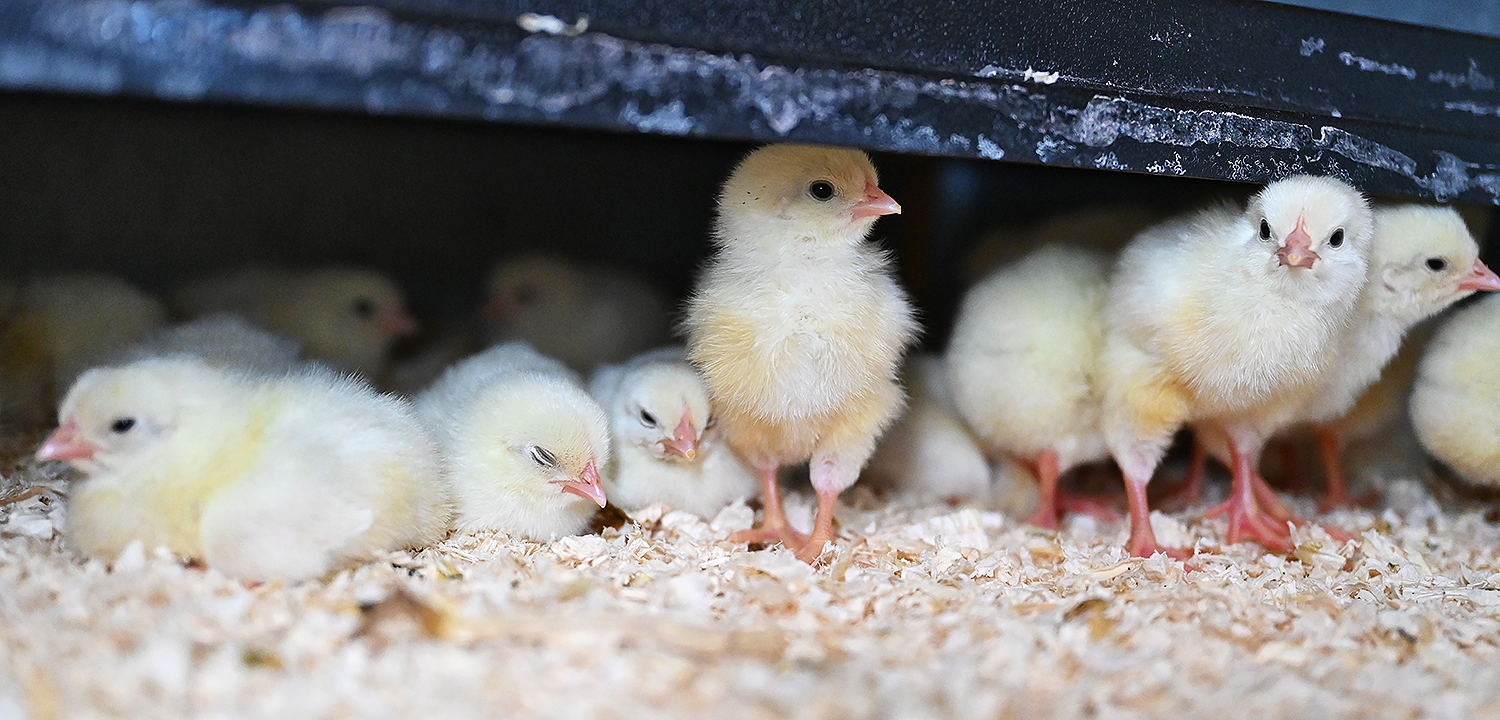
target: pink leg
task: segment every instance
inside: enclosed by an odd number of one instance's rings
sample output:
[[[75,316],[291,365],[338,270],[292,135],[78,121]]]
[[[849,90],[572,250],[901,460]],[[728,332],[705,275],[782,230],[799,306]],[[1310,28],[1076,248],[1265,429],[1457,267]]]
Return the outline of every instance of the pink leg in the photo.
[[[760,468],[763,485],[763,521],[760,527],[739,531],[731,535],[730,542],[757,543],[768,543],[778,541],[790,549],[800,549],[808,539],[797,531],[788,523],[781,504],[779,485],[777,479],[777,466]]]
[[[1229,439],[1229,448],[1234,465],[1233,470],[1232,490],[1230,498],[1206,513],[1210,517],[1225,513],[1229,515],[1228,543],[1234,544],[1244,539],[1253,540],[1276,552],[1289,552],[1292,548],[1289,539],[1289,532],[1284,525],[1278,526],[1275,519],[1262,511],[1257,500],[1256,483],[1258,476],[1254,467],[1256,453],[1243,451],[1232,435]]]
[[[1141,557],[1149,557],[1157,552],[1162,552],[1174,558],[1184,559],[1192,555],[1191,551],[1184,549],[1163,547],[1157,542],[1150,521],[1146,489],[1151,476],[1144,473],[1134,476],[1129,472],[1125,472],[1125,483],[1130,512],[1131,534],[1126,548],[1131,554]]]
[[[1342,462],[1342,453],[1344,442],[1342,435],[1338,430],[1327,426],[1319,426],[1315,431],[1327,482],[1325,493],[1319,504],[1319,511],[1326,512],[1339,507],[1368,506],[1374,504],[1376,497],[1366,496],[1356,499],[1350,495]]]
[[[1057,455],[1055,451],[1048,449],[1038,454],[1034,464],[1023,461],[1037,479],[1039,496],[1037,508],[1027,522],[1032,525],[1055,530],[1058,526],[1057,487],[1059,476]]]
[[[1188,468],[1182,485],[1176,489],[1165,499],[1165,503],[1178,508],[1186,507],[1198,504],[1202,499],[1202,490],[1207,460],[1207,451],[1204,445],[1195,437],[1192,446],[1192,451]]]
[[[833,515],[837,499],[843,489],[856,479],[849,473],[845,462],[832,458],[814,456],[810,469],[810,478],[818,499],[818,508],[813,531],[796,555],[798,559],[810,564],[817,560],[827,543],[833,540]]]

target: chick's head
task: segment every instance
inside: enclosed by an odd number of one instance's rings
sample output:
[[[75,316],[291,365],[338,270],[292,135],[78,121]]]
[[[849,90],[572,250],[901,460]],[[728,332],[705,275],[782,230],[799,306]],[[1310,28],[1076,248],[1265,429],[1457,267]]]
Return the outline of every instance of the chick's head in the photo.
[[[704,433],[711,423],[709,400],[701,380],[689,365],[682,363],[650,363],[633,371],[623,378],[621,391],[614,397],[614,407],[608,408],[619,442],[643,448],[658,460],[673,462],[692,462],[698,457],[698,449]]]
[[[1460,215],[1451,207],[1404,205],[1376,210],[1368,299],[1381,314],[1416,323],[1474,292],[1500,290],[1500,278],[1478,258],[1479,248]]]
[[[514,483],[513,490],[532,497],[572,494],[603,507],[607,503],[598,470],[607,465],[611,456],[607,423],[601,409],[581,390],[561,380],[532,379],[493,386],[481,402],[474,428],[485,448],[486,462],[503,482]]]
[[[879,216],[901,212],[899,204],[879,188],[876,171],[865,153],[851,149],[800,145],[772,145],[758,149],[743,159],[726,182],[721,193],[717,235],[722,243],[729,240],[785,242],[788,237],[823,243],[854,244],[861,241]]]
[[[1250,200],[1245,217],[1255,230],[1254,241],[1266,252],[1262,264],[1285,269],[1283,275],[1323,284],[1332,279],[1363,278],[1370,250],[1373,222],[1368,202],[1356,189],[1336,179],[1311,176],[1295,176],[1270,184]],[[1347,283],[1335,283],[1333,288],[1342,291]]]
[[[311,272],[301,277],[294,301],[289,309],[293,316],[287,321],[302,327],[303,332],[297,333],[309,354],[334,361],[350,369],[372,369],[380,366],[390,345],[395,339],[415,332],[418,326],[405,309],[403,293],[390,278],[381,273],[369,270],[336,268]]]
[[[511,321],[529,317],[565,317],[564,310],[578,303],[583,283],[578,269],[564,259],[546,255],[530,255],[500,263],[490,272],[486,287],[486,311],[491,321]]]

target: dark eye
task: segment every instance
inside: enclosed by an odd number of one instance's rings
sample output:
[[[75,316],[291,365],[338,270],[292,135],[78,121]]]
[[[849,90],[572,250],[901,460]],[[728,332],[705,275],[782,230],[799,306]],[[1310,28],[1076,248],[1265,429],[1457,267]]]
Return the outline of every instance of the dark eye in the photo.
[[[374,301],[365,297],[360,297],[355,300],[353,304],[353,310],[358,317],[367,319],[374,317],[376,310]]]
[[[1446,269],[1447,265],[1447,261],[1440,257],[1431,257],[1426,260],[1425,265],[1431,270],[1435,272],[1440,272]]]
[[[1267,220],[1263,218],[1260,224],[1260,238],[1263,240],[1269,240],[1271,237],[1271,229]]]
[[[639,416],[641,423],[647,427],[657,427],[657,420],[653,415],[643,408],[640,412]]]
[[[536,446],[531,446],[529,452],[531,459],[540,466],[553,468],[557,467],[557,460],[553,454],[544,448]]]
[[[810,184],[808,188],[808,194],[814,199],[821,202],[830,200],[835,195],[835,188],[829,181],[818,180]]]
[[[717,417],[710,415],[706,422],[704,427],[705,431],[706,431],[715,427],[717,423]]]
[[[1334,248],[1338,248],[1343,245],[1345,237],[1345,232],[1343,228],[1339,228],[1334,231],[1329,240],[1329,245]]]
[[[136,422],[135,418],[131,417],[122,417],[114,420],[110,426],[110,430],[115,433],[120,434],[126,433],[133,428]]]

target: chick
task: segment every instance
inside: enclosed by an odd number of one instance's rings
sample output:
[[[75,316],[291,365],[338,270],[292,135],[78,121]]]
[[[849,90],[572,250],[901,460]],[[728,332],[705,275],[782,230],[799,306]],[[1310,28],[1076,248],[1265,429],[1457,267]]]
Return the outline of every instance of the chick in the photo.
[[[157,331],[124,351],[116,362],[120,364],[153,357],[171,355],[190,355],[200,358],[210,365],[241,370],[258,374],[282,374],[298,367],[301,348],[295,341],[264,330],[235,315],[224,313],[217,313]]]
[[[514,342],[491,348],[452,367],[416,400],[420,414],[436,434],[446,462],[446,473],[456,500],[455,527],[460,531],[498,530],[534,540],[548,540],[585,531],[596,509],[607,504],[599,469],[607,467],[611,458],[607,418],[597,403],[585,392],[577,375],[558,362],[538,353],[526,343]]]
[[[1061,245],[1047,245],[987,276],[969,292],[962,303],[946,357],[948,370],[953,379],[955,404],[992,458],[1009,453],[1033,469],[1039,486],[1039,503],[1029,522],[1043,527],[1057,528],[1058,477],[1075,467],[1109,457],[1099,423],[1101,398],[1094,381],[1103,332],[1101,313],[1107,285],[1108,257],[1100,252]]]
[[[296,340],[309,357],[376,380],[383,375],[392,342],[416,331],[416,323],[405,310],[403,293],[389,277],[373,270],[337,267],[302,271],[291,271],[258,267],[195,280],[180,287],[173,297],[173,310],[186,318],[219,312],[238,314],[253,323]]]
[[[1260,481],[1253,468],[1265,440],[1327,372],[1365,281],[1372,228],[1369,206],[1356,190],[1334,179],[1299,176],[1273,183],[1255,195],[1243,211],[1225,205],[1166,222],[1144,231],[1123,251],[1111,281],[1105,311],[1106,337],[1099,364],[1104,393],[1101,423],[1108,448],[1124,473],[1132,520],[1128,551],[1143,556],[1160,550],[1150,524],[1145,489],[1175,432],[1187,421],[1223,434],[1233,463],[1234,491],[1224,509],[1229,513],[1229,542],[1238,542],[1244,534],[1271,547],[1284,547],[1286,534],[1257,504]]]
[[[34,277],[17,291],[10,317],[0,332],[0,398],[5,402],[7,413],[27,423],[43,423],[57,399],[84,370],[164,324],[167,314],[159,301],[123,279],[99,274]]]
[[[900,211],[899,205],[878,187],[876,173],[868,158],[856,150],[777,144],[753,151],[736,167],[722,189],[714,234],[717,249],[687,306],[686,329],[690,361],[699,369],[728,443],[761,474],[765,508],[764,526],[735,536],[738,541],[781,540],[807,562],[817,558],[832,535],[832,515],[837,496],[855,481],[874,448],[876,437],[895,419],[905,401],[895,378],[902,355],[919,330],[911,306],[893,278],[888,255],[862,242],[878,217]],[[810,478],[819,499],[813,534],[804,541],[785,523],[776,481],[778,466],[811,460]]]
[[[1419,440],[1426,450],[1471,483],[1487,487],[1500,487],[1500,364],[1495,361],[1500,355],[1500,295],[1491,295],[1454,312],[1435,333],[1419,366],[1409,405],[1410,417]]]
[[[613,465],[605,483],[610,499],[621,507],[632,511],[660,501],[708,519],[737,498],[750,497],[756,490],[756,477],[724,442],[712,416],[706,389],[680,347],[668,347],[644,354],[623,365],[600,367],[591,379],[589,389],[608,415],[613,436]]]
[[[669,330],[668,303],[659,289],[636,277],[612,268],[581,266],[551,255],[532,255],[511,260],[494,267],[487,284],[486,331],[489,342],[519,340],[531,343],[539,352],[555,358],[581,372],[589,372],[602,363],[620,363],[667,340]]]
[[[991,499],[991,469],[978,441],[957,410],[947,367],[941,357],[929,354],[915,354],[906,360],[904,377],[911,394],[908,408],[881,439],[862,477],[872,485],[913,497],[921,501],[970,501],[987,505]]]
[[[60,424],[37,452],[39,460],[66,460],[88,477],[71,489],[65,535],[84,554],[108,560],[136,539],[203,562],[227,574],[249,580],[291,582],[316,577],[380,551],[435,542],[445,533],[450,510],[449,496],[441,482],[436,447],[405,401],[378,394],[361,382],[318,367],[274,378],[243,375],[188,356],[173,356],[90,370],[70,389],[59,410]]]
[[[1459,214],[1450,207],[1405,205],[1377,208],[1374,213],[1375,229],[1367,284],[1349,330],[1344,333],[1337,354],[1339,359],[1337,371],[1328,374],[1320,388],[1307,394],[1311,401],[1299,410],[1297,420],[1314,424],[1328,484],[1324,508],[1351,504],[1340,457],[1347,439],[1344,427],[1358,427],[1341,423],[1399,350],[1407,330],[1475,292],[1500,290],[1500,278],[1478,259],[1479,248]]]

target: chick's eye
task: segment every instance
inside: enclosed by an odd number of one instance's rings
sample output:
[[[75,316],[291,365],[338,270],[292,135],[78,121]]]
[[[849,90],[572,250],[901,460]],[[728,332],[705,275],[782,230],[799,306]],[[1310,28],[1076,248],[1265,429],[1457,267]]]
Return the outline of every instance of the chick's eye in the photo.
[[[828,181],[819,180],[810,184],[808,188],[808,194],[814,199],[821,202],[830,200],[835,195],[835,187]]]
[[[1425,265],[1431,270],[1435,272],[1440,272],[1446,269],[1447,265],[1446,260],[1440,257],[1431,257],[1426,260]]]
[[[555,468],[557,465],[557,461],[554,455],[549,451],[544,448],[536,446],[531,446],[529,452],[531,459],[540,466]]]
[[[1260,238],[1263,240],[1267,240],[1271,239],[1271,229],[1267,220],[1263,218],[1260,224]]]
[[[656,418],[649,412],[642,407],[639,414],[639,418],[643,425],[647,427],[656,427],[658,423]]]
[[[372,318],[375,314],[376,309],[374,301],[366,297],[356,298],[353,304],[353,311],[358,317],[367,319]]]
[[[715,427],[717,423],[717,417],[710,415],[705,423],[704,430],[706,431]]]
[[[134,427],[136,423],[135,417],[122,417],[114,420],[110,425],[110,430],[115,433],[120,434],[126,433]]]
[[[1345,232],[1343,228],[1338,228],[1333,233],[1328,241],[1330,246],[1334,248],[1339,248],[1344,244]]]

